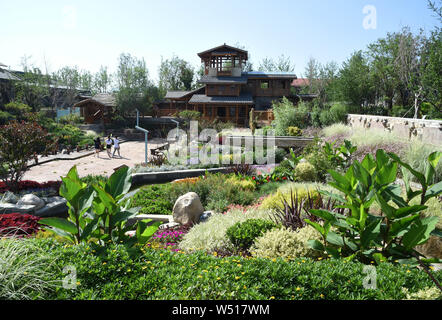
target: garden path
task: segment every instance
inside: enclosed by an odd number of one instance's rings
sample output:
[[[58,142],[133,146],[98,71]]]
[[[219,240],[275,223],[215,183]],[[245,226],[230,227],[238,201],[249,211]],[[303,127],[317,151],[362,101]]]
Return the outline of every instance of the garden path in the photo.
[[[131,167],[144,162],[145,158],[145,152],[144,141],[128,141],[121,145],[120,150],[121,158],[116,154],[115,158],[110,159],[105,151],[100,152],[100,158],[90,155],[79,159],[71,160],[61,160],[44,163],[30,168],[24,175],[23,180],[31,180],[39,182],[44,182],[54,180],[60,180],[60,176],[66,176],[66,175],[72,166],[77,165],[78,172],[80,177],[86,176],[90,174],[97,175],[105,175],[109,176],[114,172],[114,168],[124,165]],[[153,140],[149,142],[148,149],[155,148],[164,144],[163,140]],[[148,156],[150,156],[150,149],[148,152]]]

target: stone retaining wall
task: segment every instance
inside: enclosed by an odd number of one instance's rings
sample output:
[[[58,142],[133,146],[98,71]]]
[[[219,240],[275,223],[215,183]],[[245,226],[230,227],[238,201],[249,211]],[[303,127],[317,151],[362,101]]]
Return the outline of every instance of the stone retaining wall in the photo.
[[[349,114],[347,119],[350,126],[357,128],[376,128],[383,129],[389,132],[392,132],[399,136],[410,139],[410,138],[415,137],[426,142],[438,145],[442,145],[442,121],[438,120],[424,120],[420,119],[404,118],[381,116],[350,114]]]

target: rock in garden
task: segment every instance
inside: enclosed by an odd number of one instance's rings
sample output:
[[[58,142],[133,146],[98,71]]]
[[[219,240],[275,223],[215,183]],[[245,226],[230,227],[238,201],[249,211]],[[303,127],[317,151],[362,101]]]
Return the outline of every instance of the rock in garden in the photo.
[[[168,222],[170,223],[166,223],[159,226],[159,229],[164,229],[173,228],[181,225],[179,224],[181,223],[173,222]]]
[[[35,210],[35,206],[33,205],[21,205],[9,203],[0,203],[0,214],[14,213],[18,213],[33,214]]]
[[[6,203],[10,203],[15,204],[18,202],[19,198],[13,193],[9,191],[7,191],[3,196],[0,202]]]
[[[213,213],[213,211],[205,211],[199,218],[199,222],[206,222],[210,217]]]
[[[179,197],[175,203],[173,210],[173,218],[174,222],[180,223],[184,225],[190,224],[194,224],[198,222],[201,215],[203,214],[204,210],[199,197],[195,192],[189,192]]]
[[[58,197],[44,198],[46,205],[40,209],[36,210],[35,215],[41,217],[62,217],[66,215],[68,211],[67,203],[66,199],[56,196]]]
[[[38,210],[44,207],[45,206],[45,202],[34,194],[25,194],[18,202],[17,200],[17,205],[31,205],[35,206],[35,210]]]

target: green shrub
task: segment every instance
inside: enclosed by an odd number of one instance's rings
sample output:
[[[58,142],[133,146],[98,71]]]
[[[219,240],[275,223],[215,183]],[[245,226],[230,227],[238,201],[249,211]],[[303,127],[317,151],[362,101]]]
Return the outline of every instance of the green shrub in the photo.
[[[8,123],[10,121],[15,119],[17,118],[13,115],[9,113],[4,111],[0,111],[0,125],[4,125]]]
[[[309,247],[308,242],[310,240],[320,240],[321,238],[319,233],[315,229],[310,226],[305,227],[294,231],[288,228],[276,228],[268,231],[261,236],[255,239],[254,243],[250,250],[250,251],[254,257],[267,258],[276,258],[293,259],[299,257],[303,257],[316,258],[322,256],[319,252]]]
[[[437,151],[442,151],[442,147],[428,144],[417,139],[412,139],[405,149],[404,152],[404,159],[411,167],[419,172],[426,172],[428,164],[425,160],[432,152]],[[442,180],[442,161],[439,161],[435,169],[435,173],[432,179],[431,183],[436,183]],[[413,178],[413,181],[417,182],[417,180]]]
[[[402,292],[406,295],[406,300],[442,300],[442,294],[441,290],[436,287],[430,287],[423,289],[418,291],[418,292],[410,294],[408,289],[406,288],[402,288]]]
[[[179,118],[181,118],[189,121],[192,120],[197,120],[201,118],[201,113],[197,111],[191,110],[185,110],[178,113]]]
[[[13,115],[19,120],[25,120],[26,118],[26,114],[31,112],[32,108],[29,106],[25,104],[17,102],[11,102],[5,105],[5,111]]]
[[[296,166],[295,171],[294,173],[297,180],[302,181],[315,181],[317,176],[316,170],[314,166],[308,162],[301,162]]]
[[[273,105],[273,110],[275,119],[272,124],[274,125],[275,129],[275,134],[279,136],[286,136],[288,133],[288,127],[295,126],[302,129],[309,125],[309,112],[307,105],[303,103],[299,103],[296,107],[288,99],[284,97],[281,102],[279,102]]]
[[[288,127],[287,131],[289,136],[302,136],[302,131],[301,129],[297,127],[291,127],[293,126],[289,127]]]
[[[347,117],[347,110],[346,106],[340,103],[335,103],[329,108],[331,109],[321,111],[320,115],[319,116],[320,122],[322,126],[327,126],[331,125],[335,123],[346,123]]]
[[[140,207],[139,214],[161,214],[168,215],[172,214],[172,211],[174,203],[166,196],[171,189],[172,185],[170,184],[160,184],[158,185],[149,185],[142,188],[131,198],[131,207]]]
[[[370,300],[395,300],[406,299],[407,295],[402,288],[411,296],[434,286],[423,270],[406,266],[384,263],[376,267],[377,279],[377,290],[366,290],[363,285],[367,276],[362,263],[336,259],[316,261],[309,258],[298,258],[288,262],[283,259],[242,258],[234,256],[221,258],[202,253],[184,254],[166,250],[145,249],[133,252],[122,245],[110,245],[98,253],[93,245],[67,246],[53,242],[40,240],[35,242],[43,251],[50,252],[58,258],[51,266],[50,274],[53,280],[65,279],[66,275],[62,270],[67,264],[76,268],[77,286],[75,290],[61,288],[57,290],[51,290],[47,298],[53,300],[229,300]],[[442,281],[442,272],[438,271],[433,273],[437,280]]]
[[[288,183],[279,186],[277,192],[270,195],[264,199],[261,205],[262,209],[276,209],[278,208],[283,209],[283,199],[290,203],[291,199],[291,192],[296,193],[298,197],[298,201],[302,201],[307,199],[309,193],[311,198],[315,198],[319,196],[318,189],[323,190],[332,190],[332,188],[325,185],[312,183]]]
[[[410,113],[414,112],[408,109],[411,109],[403,106],[395,105],[392,108],[391,112],[391,116],[394,117],[405,117],[407,114],[409,117],[413,115]],[[408,114],[407,112],[408,110]]]
[[[277,226],[273,222],[257,219],[250,219],[244,222],[239,222],[232,226],[227,229],[226,234],[230,241],[235,247],[243,250],[247,250],[253,243],[255,239],[263,234],[267,231],[272,229]]]
[[[226,235],[227,229],[238,222],[242,222],[251,219],[263,219],[271,222],[271,217],[268,211],[263,210],[251,209],[245,212],[241,210],[234,209],[225,214],[217,213],[211,216],[207,222],[201,223],[194,226],[184,237],[178,246],[185,251],[190,251],[201,250],[210,252],[217,249],[230,250],[234,250],[232,243],[229,240]]]

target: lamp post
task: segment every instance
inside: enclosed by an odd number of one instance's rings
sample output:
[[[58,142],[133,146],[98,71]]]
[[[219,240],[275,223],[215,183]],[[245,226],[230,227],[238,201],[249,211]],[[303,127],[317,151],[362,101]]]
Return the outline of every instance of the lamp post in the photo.
[[[135,129],[139,130],[145,133],[145,162],[147,165],[148,161],[148,135],[149,131],[143,128],[139,127],[139,111],[140,110],[136,109],[137,113],[137,120],[136,124]]]

